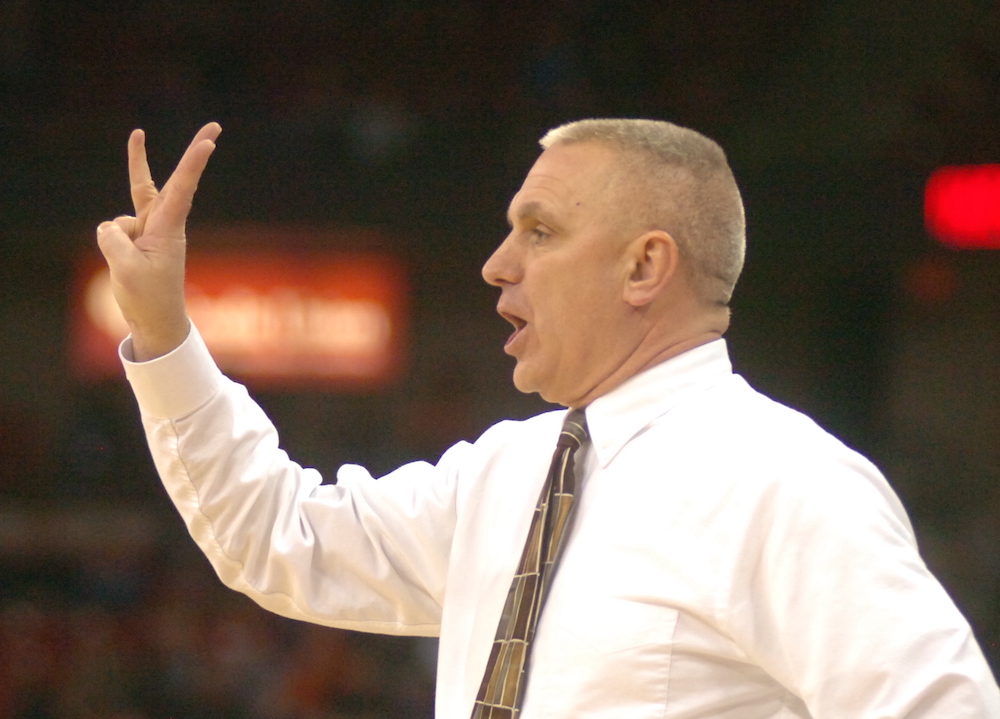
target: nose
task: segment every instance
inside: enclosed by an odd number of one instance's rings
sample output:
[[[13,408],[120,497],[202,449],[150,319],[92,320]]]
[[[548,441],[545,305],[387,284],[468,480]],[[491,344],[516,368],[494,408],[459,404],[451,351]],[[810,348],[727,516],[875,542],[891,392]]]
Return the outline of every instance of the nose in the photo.
[[[515,245],[513,230],[497,248],[484,265],[482,269],[482,276],[487,283],[494,286],[502,286],[506,284],[513,284],[520,281],[522,276],[521,265]]]

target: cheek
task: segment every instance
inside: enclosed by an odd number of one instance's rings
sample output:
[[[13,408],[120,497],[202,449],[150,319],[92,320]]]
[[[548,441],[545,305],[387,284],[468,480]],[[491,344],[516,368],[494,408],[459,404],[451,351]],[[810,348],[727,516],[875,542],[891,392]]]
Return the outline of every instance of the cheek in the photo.
[[[546,350],[559,355],[558,362],[564,365],[572,365],[584,360],[596,338],[606,329],[607,322],[604,317],[606,309],[602,300],[591,293],[575,291],[565,293],[553,302],[541,334]]]
[[[604,257],[602,262],[577,262],[560,267],[558,273],[537,274],[533,296],[534,322],[539,340],[545,345],[568,346],[576,347],[592,338],[614,330],[613,326],[618,320],[618,307],[623,301],[614,272],[613,261]]]
[[[613,343],[623,328],[625,318],[620,311],[623,304],[621,297],[614,297],[607,284],[600,291],[596,288],[590,291],[576,293],[572,302],[566,305],[562,330],[565,343],[572,346],[574,353],[580,361],[594,361],[594,355],[599,355],[608,344]]]
[[[586,308],[580,305],[582,298],[572,290],[564,289],[547,293],[540,311],[536,317],[539,339],[548,344],[563,344],[575,334],[579,332],[580,325],[586,323]]]

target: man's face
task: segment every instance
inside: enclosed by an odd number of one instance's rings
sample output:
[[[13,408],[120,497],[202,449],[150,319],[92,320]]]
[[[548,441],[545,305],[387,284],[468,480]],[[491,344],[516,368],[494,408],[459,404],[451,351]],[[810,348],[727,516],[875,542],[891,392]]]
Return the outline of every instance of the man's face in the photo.
[[[570,406],[615,370],[629,353],[621,330],[627,307],[622,295],[629,270],[623,252],[627,238],[621,230],[611,188],[615,159],[613,150],[597,143],[554,145],[540,156],[512,201],[509,209],[510,233],[482,268],[485,281],[502,289],[497,311],[515,327],[503,349],[517,360],[513,381],[521,392],[539,392],[546,400]]]

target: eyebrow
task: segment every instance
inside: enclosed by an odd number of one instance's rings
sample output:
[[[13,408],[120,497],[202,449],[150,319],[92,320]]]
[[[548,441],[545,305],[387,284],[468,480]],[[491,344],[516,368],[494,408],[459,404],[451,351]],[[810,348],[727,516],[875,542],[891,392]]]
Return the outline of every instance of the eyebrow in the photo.
[[[507,214],[508,226],[513,227],[515,217],[520,220],[530,217],[542,217],[547,214],[542,203],[537,201],[531,201],[519,206],[516,213],[512,214],[509,209]]]

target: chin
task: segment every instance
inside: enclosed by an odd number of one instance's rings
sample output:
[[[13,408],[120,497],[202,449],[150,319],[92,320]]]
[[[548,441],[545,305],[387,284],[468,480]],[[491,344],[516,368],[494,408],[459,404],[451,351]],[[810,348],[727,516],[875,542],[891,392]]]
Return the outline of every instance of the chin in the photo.
[[[531,366],[522,361],[518,361],[513,372],[513,384],[518,391],[525,394],[537,393],[546,402],[566,406],[565,397],[559,392],[559,388],[553,381],[546,381],[545,377],[539,377],[537,372],[533,372]]]
[[[519,361],[515,367],[513,373],[513,383],[517,390],[526,394],[537,392],[544,397],[542,384],[538,380],[532,373],[529,367],[525,366],[523,362]]]
[[[513,372],[512,380],[514,385],[517,390],[523,393],[530,393],[537,390],[528,380],[525,376],[526,373],[519,363],[518,363]]]
[[[545,402],[566,406],[570,406],[553,392],[553,388],[542,383],[515,368],[513,379],[513,383],[517,390],[525,394],[537,393]]]

